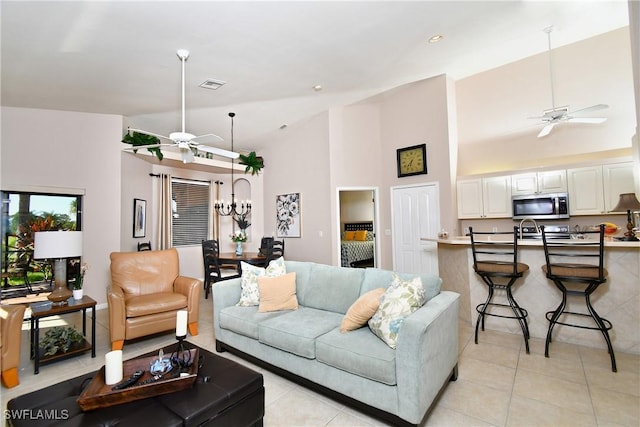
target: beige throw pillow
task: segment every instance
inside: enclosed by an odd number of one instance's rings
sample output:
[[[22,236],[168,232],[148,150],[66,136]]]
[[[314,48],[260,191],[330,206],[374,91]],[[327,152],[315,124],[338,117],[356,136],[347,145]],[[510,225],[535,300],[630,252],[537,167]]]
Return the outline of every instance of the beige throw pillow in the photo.
[[[381,296],[385,293],[385,288],[377,288],[366,293],[359,297],[350,307],[344,317],[341,323],[341,332],[345,332],[357,329],[364,326],[379,308]]]
[[[261,276],[257,278],[259,290],[259,312],[267,312],[285,310],[297,310],[298,304],[296,293],[296,272],[290,273],[275,277],[271,277]]]

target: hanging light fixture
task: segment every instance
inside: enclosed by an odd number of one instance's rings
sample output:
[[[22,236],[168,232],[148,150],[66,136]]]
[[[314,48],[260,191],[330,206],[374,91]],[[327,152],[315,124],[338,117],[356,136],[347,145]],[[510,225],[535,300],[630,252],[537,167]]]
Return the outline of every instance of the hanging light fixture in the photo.
[[[238,204],[235,197],[234,184],[234,160],[232,157],[231,162],[231,200],[229,203],[225,204],[224,200],[215,200],[214,207],[217,213],[222,216],[232,216],[236,222],[240,219],[245,220],[251,209],[251,200],[241,201],[239,205]],[[231,112],[228,114],[231,119],[231,149],[233,152],[234,140],[234,121],[235,113]]]

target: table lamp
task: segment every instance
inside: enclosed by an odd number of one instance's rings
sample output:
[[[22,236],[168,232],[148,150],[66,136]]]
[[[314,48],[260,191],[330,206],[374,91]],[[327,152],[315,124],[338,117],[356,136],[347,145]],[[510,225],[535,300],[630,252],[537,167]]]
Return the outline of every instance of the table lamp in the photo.
[[[72,293],[67,287],[67,258],[78,257],[82,255],[82,231],[47,231],[34,233],[34,259],[55,259],[54,268],[55,287],[48,297],[53,304],[58,306],[66,304]]]
[[[624,193],[619,195],[619,199],[618,203],[612,210],[612,212],[627,212],[627,231],[624,235],[624,237],[618,240],[625,241],[636,241],[640,240],[635,236],[634,230],[633,232],[634,225],[632,221],[631,211],[640,210],[640,202],[636,197],[634,193]]]

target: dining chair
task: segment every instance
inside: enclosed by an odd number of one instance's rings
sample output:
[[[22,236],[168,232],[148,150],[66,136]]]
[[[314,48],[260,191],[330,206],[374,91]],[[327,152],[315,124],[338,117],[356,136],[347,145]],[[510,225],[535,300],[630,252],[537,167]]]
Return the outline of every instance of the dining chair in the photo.
[[[222,276],[221,267],[219,260],[219,244],[218,240],[202,240],[202,248],[204,268],[204,281],[205,299],[207,299],[211,290],[212,283],[218,282],[218,281],[241,277],[241,276],[236,270],[236,274]]]

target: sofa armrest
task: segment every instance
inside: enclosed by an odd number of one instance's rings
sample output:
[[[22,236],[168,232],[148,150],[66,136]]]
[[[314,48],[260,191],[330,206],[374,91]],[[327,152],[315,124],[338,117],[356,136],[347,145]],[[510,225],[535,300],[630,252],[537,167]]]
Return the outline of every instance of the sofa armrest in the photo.
[[[236,279],[224,280],[213,283],[212,288],[212,302],[214,306],[213,315],[214,313],[214,335],[219,328],[219,314],[223,308],[236,305],[240,299],[241,291],[241,278],[234,278]],[[216,336],[220,336],[218,333]]]
[[[458,361],[458,316],[459,294],[447,291],[443,291],[405,319],[399,331],[396,355],[396,374],[398,389],[399,410],[402,418],[419,424],[425,412],[451,374]]]
[[[198,322],[199,312],[199,300],[200,290],[202,286],[202,280],[184,276],[178,276],[174,282],[174,288],[175,292],[185,295],[187,298],[188,304],[187,308],[188,314],[188,322],[189,324]]]
[[[120,287],[111,285],[107,289],[107,298],[109,313],[109,324],[110,340],[112,343],[118,341],[123,341],[125,338],[126,325],[125,327],[126,316],[125,301],[124,293]]]

